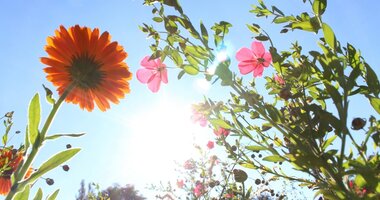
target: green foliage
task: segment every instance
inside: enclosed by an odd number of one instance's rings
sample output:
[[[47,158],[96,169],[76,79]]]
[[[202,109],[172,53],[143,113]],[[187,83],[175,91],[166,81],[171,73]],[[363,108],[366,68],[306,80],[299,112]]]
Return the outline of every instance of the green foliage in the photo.
[[[31,101],[29,105],[28,116],[28,137],[30,141],[30,142],[33,146],[39,138],[39,131],[38,129],[40,121],[41,115],[41,109],[39,97],[39,93],[35,94]]]
[[[320,195],[327,199],[378,199],[380,186],[379,159],[379,121],[373,116],[363,119],[371,122],[360,129],[351,129],[349,114],[351,97],[356,96],[367,99],[367,103],[380,115],[380,85],[377,75],[356,49],[350,44],[343,46],[328,23],[321,18],[327,9],[327,0],[302,1],[310,5],[310,12],[288,14],[275,6],[268,6],[264,1],[260,0],[250,11],[259,18],[269,19],[274,24],[281,27],[281,33],[298,30],[306,34],[310,32],[316,33],[315,42],[319,45],[313,50],[305,53],[300,43],[295,42],[287,49],[281,49],[271,40],[271,36],[257,24],[259,20],[247,24],[248,30],[253,33],[256,40],[271,43],[272,67],[286,82],[279,84],[272,77],[266,77],[265,87],[269,96],[275,101],[271,103],[263,97],[263,91],[257,91],[254,80],[244,81],[230,70],[231,59],[218,63],[215,74],[209,74],[208,69],[215,60],[214,49],[223,49],[225,37],[233,26],[229,22],[222,21],[209,28],[201,22],[198,26],[188,18],[182,8],[177,17],[170,17],[179,24],[175,31],[163,27],[166,31],[157,31],[146,25],[143,31],[150,35],[161,33],[155,38],[166,38],[164,47],[155,46],[157,49],[169,47],[170,51],[168,55],[181,70],[178,76],[179,80],[185,73],[193,75],[204,74],[208,81],[221,81],[221,85],[231,88],[231,97],[220,104],[207,98],[203,104],[208,105],[223,105],[204,108],[213,129],[223,128],[232,130],[236,143],[232,145],[220,139],[217,144],[224,146],[230,160],[234,161],[248,170],[269,174],[275,179],[293,180],[316,191],[316,197]],[[284,171],[276,165],[280,163],[286,163],[304,175],[293,175],[292,171]],[[165,19],[165,3],[159,8],[153,8],[162,11],[158,14]],[[249,155],[259,151],[260,158]],[[208,44],[213,37],[214,45]],[[364,138],[354,136],[361,133]],[[200,31],[193,28],[200,27]],[[351,147],[350,153],[346,150]],[[351,180],[353,185],[349,185]]]

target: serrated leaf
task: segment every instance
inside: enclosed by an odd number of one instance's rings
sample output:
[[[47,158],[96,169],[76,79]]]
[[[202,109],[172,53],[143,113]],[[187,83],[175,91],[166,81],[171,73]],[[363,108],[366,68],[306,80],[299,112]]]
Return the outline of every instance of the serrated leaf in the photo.
[[[42,190],[43,189],[39,188],[33,200],[42,200],[43,194]]]
[[[53,169],[72,158],[75,155],[80,151],[80,148],[72,148],[74,149],[70,149],[62,151],[54,155],[41,165],[37,171],[32,174],[30,178],[26,180],[28,183],[32,183],[33,182],[43,175],[49,171]]]
[[[326,42],[329,46],[329,47],[335,51],[336,49],[337,43],[335,35],[331,27],[325,23],[323,23],[322,26],[322,28],[324,36]]]
[[[313,11],[315,14],[320,16],[321,15],[325,12],[327,5],[327,0],[314,0],[312,7]]]
[[[214,127],[218,127],[226,129],[232,129],[232,127],[227,123],[223,120],[221,119],[210,119],[209,121]]]
[[[60,190],[58,189],[53,193],[52,194],[52,195],[47,197],[47,200],[55,200]]]
[[[31,144],[33,145],[35,142],[38,136],[39,132],[38,128],[40,123],[41,112],[39,95],[40,94],[36,93],[30,102],[28,112],[28,136]]]
[[[29,199],[30,187],[28,184],[27,186],[23,188],[25,189],[15,194],[16,195],[12,198],[15,200],[27,200]]]
[[[263,160],[271,162],[281,162],[285,160],[284,158],[278,155],[270,155],[272,156],[267,156],[263,158]]]
[[[48,136],[44,139],[48,140],[52,140],[56,139],[60,137],[80,137],[86,134],[84,133],[77,133],[69,134],[63,133],[65,134],[56,134],[49,136]]]

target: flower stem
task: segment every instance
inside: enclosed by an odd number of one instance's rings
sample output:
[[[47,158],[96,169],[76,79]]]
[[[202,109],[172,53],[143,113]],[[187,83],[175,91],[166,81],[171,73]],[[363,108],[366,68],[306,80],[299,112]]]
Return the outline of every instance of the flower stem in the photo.
[[[16,193],[23,190],[25,186],[24,184],[19,185],[26,173],[30,167],[34,159],[38,153],[40,148],[41,148],[45,139],[46,134],[59,108],[69,93],[74,87],[74,84],[71,84],[64,92],[53,106],[52,110],[51,110],[49,115],[45,122],[45,123],[40,133],[38,138],[32,148],[32,149],[25,162],[21,167],[18,172],[16,170],[15,176],[15,180],[10,191],[5,199],[6,200],[12,200]],[[21,186],[23,187],[18,187]]]

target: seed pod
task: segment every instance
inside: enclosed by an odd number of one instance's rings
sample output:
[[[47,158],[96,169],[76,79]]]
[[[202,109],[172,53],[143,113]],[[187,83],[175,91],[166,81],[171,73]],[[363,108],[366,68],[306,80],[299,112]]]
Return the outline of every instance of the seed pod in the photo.
[[[62,167],[64,171],[69,171],[70,167],[67,165],[63,165]]]
[[[53,185],[54,184],[54,180],[50,178],[46,178],[46,183],[49,185]]]
[[[234,169],[233,172],[235,181],[242,183],[246,181],[248,177],[247,173],[245,171],[238,169]]]

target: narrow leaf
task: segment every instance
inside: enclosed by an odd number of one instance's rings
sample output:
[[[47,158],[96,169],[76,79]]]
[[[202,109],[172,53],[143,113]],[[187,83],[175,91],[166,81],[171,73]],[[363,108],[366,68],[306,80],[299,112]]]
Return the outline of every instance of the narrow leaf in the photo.
[[[248,150],[255,151],[268,150],[268,148],[266,147],[253,145],[251,146],[246,146],[247,151]]]
[[[273,155],[265,157],[264,156],[263,160],[271,162],[281,162],[285,160],[284,158],[278,155]]]
[[[24,187],[24,190],[17,193],[16,194],[13,199],[16,200],[28,200],[29,198],[30,189],[30,185],[26,185],[28,186]]]
[[[326,140],[322,145],[322,149],[325,150],[337,137],[337,135],[333,135],[333,136]]]
[[[42,190],[43,189],[39,188],[33,200],[42,200],[43,194]]]
[[[320,16],[321,15],[325,12],[327,5],[327,0],[314,0],[313,5],[312,4],[313,11],[315,14]]]
[[[37,92],[34,97],[32,99],[29,105],[28,116],[28,131],[29,129],[28,135],[30,142],[33,145],[35,142],[38,136],[38,129],[40,121],[41,112],[39,95]]]
[[[56,154],[40,166],[40,168],[34,173],[33,173],[29,179],[26,180],[30,183],[32,183],[33,182],[43,175],[49,171],[53,169],[72,158],[73,156],[77,154],[80,150],[79,148],[72,148],[74,149],[69,149]]]
[[[370,102],[372,106],[376,111],[379,115],[380,113],[380,99],[378,98],[373,97],[369,97]]]
[[[199,70],[195,67],[192,65],[185,65],[184,68],[184,70],[187,74],[194,75],[198,74]]]
[[[44,139],[51,140],[56,139],[60,137],[80,137],[86,134],[84,133],[76,133],[72,134],[56,134],[49,136],[48,136]]]
[[[47,197],[47,200],[55,200],[60,190],[58,188],[52,195]]]
[[[330,26],[324,23],[323,22],[322,28],[324,36],[326,42],[330,47],[332,49],[335,51],[336,49],[337,43],[335,35],[333,31]]]
[[[227,129],[232,129],[232,127],[227,123],[223,120],[221,119],[210,119],[209,121],[213,126],[222,128]]]

